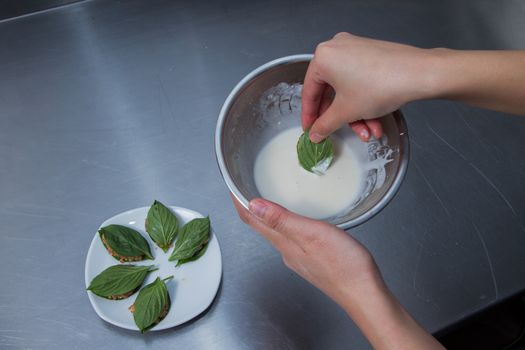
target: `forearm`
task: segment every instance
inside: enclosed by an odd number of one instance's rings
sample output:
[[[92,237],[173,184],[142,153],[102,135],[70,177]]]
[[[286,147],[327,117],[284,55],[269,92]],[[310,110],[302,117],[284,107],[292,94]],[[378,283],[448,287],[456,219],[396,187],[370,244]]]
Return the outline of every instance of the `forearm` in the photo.
[[[381,279],[362,288],[352,288],[352,295],[348,300],[343,307],[361,330],[376,350],[394,350],[401,349],[405,350],[418,349],[424,349],[431,350],[444,349],[439,342],[422,328],[417,323],[404,309],[390,292]]]
[[[521,51],[466,51],[443,49],[432,49],[427,51],[428,74],[419,77],[426,80],[422,83],[426,88],[422,90],[423,98],[440,98],[461,101],[472,105],[504,112],[525,115],[525,50]]]

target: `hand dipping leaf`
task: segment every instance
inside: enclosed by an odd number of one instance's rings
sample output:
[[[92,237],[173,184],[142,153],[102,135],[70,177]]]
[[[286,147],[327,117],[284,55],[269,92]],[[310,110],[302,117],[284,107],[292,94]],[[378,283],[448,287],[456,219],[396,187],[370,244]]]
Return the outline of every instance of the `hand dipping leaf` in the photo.
[[[177,233],[178,225],[178,219],[172,211],[160,202],[155,200],[148,212],[145,227],[147,232],[153,241],[166,253],[173,241]]]
[[[300,137],[297,144],[297,152],[300,165],[306,170],[319,175],[323,175],[332,163],[333,157],[333,148],[332,141],[328,138],[317,144],[312,142],[309,137],[309,132],[304,132]]]
[[[118,300],[127,298],[137,291],[137,290],[142,284],[148,273],[157,269],[152,266],[119,265],[108,267],[94,278],[87,289],[99,296],[102,297],[113,300]]]
[[[210,221],[209,216],[205,218],[198,218],[192,220],[182,227],[181,231],[175,245],[175,247],[169,259],[170,261],[177,260],[183,260],[191,258],[208,242],[210,235]]]
[[[142,334],[156,325],[168,314],[170,306],[170,297],[165,282],[174,276],[170,276],[162,281],[158,276],[155,281],[141,289],[133,305],[131,305],[129,309],[133,314],[134,321]]]

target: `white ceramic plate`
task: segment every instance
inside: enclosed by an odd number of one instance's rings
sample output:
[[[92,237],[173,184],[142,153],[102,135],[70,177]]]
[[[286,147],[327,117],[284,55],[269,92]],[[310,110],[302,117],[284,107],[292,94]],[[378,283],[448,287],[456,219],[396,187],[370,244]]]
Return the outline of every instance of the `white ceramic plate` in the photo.
[[[171,308],[166,317],[150,331],[158,331],[179,325],[195,317],[204,311],[212,302],[217,292],[222,274],[222,264],[219,243],[213,231],[213,221],[211,237],[206,253],[198,260],[175,267],[176,262],[167,261],[172,251],[173,247],[166,253],[156,246],[145,231],[144,224],[149,207],[143,207],[124,212],[113,217],[102,223],[101,227],[113,224],[128,226],[140,232],[150,245],[155,261],[147,260],[132,263],[138,265],[155,265],[159,270],[149,273],[143,286],[153,281],[157,276],[165,278],[173,274],[174,278],[166,283],[171,300]],[[132,330],[138,330],[131,313],[127,308],[134,303],[137,293],[126,299],[116,301],[102,298],[88,291],[89,300],[96,312],[103,320],[120,327]],[[85,283],[87,288],[93,278],[109,266],[120,264],[117,260],[110,256],[101,241],[99,236],[96,232],[88,251],[85,268]],[[180,207],[171,207],[182,225],[194,218],[203,217],[200,213]]]

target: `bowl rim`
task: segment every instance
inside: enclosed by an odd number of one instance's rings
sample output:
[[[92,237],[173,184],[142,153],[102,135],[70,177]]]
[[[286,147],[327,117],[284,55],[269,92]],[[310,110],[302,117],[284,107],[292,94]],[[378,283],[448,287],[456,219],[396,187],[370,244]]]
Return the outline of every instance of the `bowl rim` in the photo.
[[[244,208],[249,209],[249,201],[240,191],[229,174],[221,147],[222,135],[227,115],[235,100],[241,91],[249,82],[270,69],[279,65],[300,62],[309,62],[313,58],[313,54],[297,54],[278,58],[268,62],[260,66],[253,70],[237,83],[226,99],[220,111],[215,132],[215,152],[216,158],[220,172],[228,188],[237,201],[241,203]],[[410,148],[407,124],[400,110],[395,110],[392,114],[399,130],[400,141],[399,143],[400,163],[393,182],[380,200],[366,212],[351,220],[336,224],[338,228],[347,229],[362,224],[380,212],[392,199],[399,189],[405,177],[407,171],[410,154]]]

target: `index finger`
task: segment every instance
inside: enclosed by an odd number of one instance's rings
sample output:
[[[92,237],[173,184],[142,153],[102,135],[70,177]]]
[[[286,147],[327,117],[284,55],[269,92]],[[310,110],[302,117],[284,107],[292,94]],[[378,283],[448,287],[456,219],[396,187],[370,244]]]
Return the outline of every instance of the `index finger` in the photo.
[[[316,71],[316,67],[314,59],[312,59],[305,76],[302,92],[302,108],[301,119],[303,130],[309,129],[317,118],[319,114],[319,109],[322,97],[327,86],[327,84],[318,77]]]

